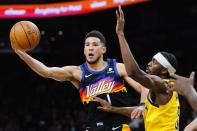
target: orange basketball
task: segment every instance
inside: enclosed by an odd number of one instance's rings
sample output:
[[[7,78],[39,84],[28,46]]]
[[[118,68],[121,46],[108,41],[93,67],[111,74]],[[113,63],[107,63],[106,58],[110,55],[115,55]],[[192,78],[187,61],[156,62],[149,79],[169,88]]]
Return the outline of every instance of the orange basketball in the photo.
[[[29,51],[33,49],[39,44],[40,40],[40,32],[37,26],[33,23],[29,21],[19,21],[21,22],[17,22],[12,28],[10,32],[10,39],[12,46],[12,47],[25,51]]]

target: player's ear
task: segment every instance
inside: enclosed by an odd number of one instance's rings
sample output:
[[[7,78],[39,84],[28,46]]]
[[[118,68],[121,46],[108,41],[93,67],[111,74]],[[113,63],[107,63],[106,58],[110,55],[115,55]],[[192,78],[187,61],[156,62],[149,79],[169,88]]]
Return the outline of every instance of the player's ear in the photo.
[[[105,47],[104,45],[102,49],[103,54],[106,53],[107,49],[106,45]]]
[[[85,54],[85,45],[84,47],[84,56]]]
[[[161,70],[161,74],[167,74],[168,72],[168,70],[166,68],[162,68]]]

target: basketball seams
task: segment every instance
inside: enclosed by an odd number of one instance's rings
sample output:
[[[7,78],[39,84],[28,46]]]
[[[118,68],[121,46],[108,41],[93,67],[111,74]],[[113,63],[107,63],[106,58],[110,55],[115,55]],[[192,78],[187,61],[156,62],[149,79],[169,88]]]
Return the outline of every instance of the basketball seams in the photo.
[[[24,48],[21,44],[20,46],[20,42],[18,42],[15,31],[15,24],[13,28],[14,28],[14,37],[17,44],[20,48],[24,49]]]
[[[29,21],[22,21],[18,22],[14,25],[10,31],[10,41],[14,41],[11,44],[15,45],[13,47],[17,49],[17,48],[25,51],[29,51],[33,49],[39,44],[41,35],[40,34],[39,28],[33,23]]]
[[[31,49],[31,44],[29,40],[28,36],[23,26],[22,22],[20,22],[20,24],[22,28],[22,29],[24,32],[28,41],[29,46]]]
[[[40,34],[39,29],[33,24],[32,28],[33,28],[36,33],[37,36],[39,36],[39,37],[35,37],[38,38],[36,40],[37,44],[36,45],[38,44],[40,40]]]

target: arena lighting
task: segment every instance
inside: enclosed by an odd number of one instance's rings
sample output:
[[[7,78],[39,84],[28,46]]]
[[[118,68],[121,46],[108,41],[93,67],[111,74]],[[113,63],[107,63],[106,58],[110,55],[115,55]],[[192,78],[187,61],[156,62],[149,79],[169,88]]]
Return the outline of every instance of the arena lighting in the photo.
[[[30,4],[10,5],[1,5],[0,8],[0,19],[20,18],[41,18],[58,17],[63,16],[76,15],[88,13],[92,12],[99,11],[116,7],[119,5],[125,6],[123,5],[129,5],[147,1],[151,1],[149,0],[85,0],[83,1],[70,2],[66,2],[47,4]]]
[[[45,35],[45,31],[43,30],[39,31],[41,32],[41,35]]]
[[[63,34],[63,31],[61,30],[59,30],[57,34],[60,36],[64,35]]]
[[[50,36],[50,41],[54,42],[56,40],[54,36],[52,36],[51,38]]]

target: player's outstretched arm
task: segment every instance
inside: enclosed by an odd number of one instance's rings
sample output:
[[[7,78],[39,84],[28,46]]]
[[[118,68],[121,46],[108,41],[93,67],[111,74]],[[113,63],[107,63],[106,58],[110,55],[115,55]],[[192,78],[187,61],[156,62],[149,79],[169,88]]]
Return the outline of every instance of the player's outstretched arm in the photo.
[[[72,79],[73,75],[73,70],[75,70],[78,68],[75,66],[68,66],[60,68],[58,67],[48,67],[44,65],[44,64],[37,60],[32,57],[25,52],[22,51],[17,49],[14,49],[14,50],[19,57],[35,72],[41,76],[47,78],[51,78],[58,81],[64,81]]]
[[[195,119],[188,125],[186,127],[184,130],[185,131],[197,131],[197,118]]]
[[[117,63],[116,65],[118,72],[118,73],[131,87],[136,91],[141,94],[141,98],[140,102],[143,103],[144,103],[146,98],[149,91],[149,90],[142,85],[141,84],[130,77],[128,75],[126,71],[125,66],[123,63]]]

